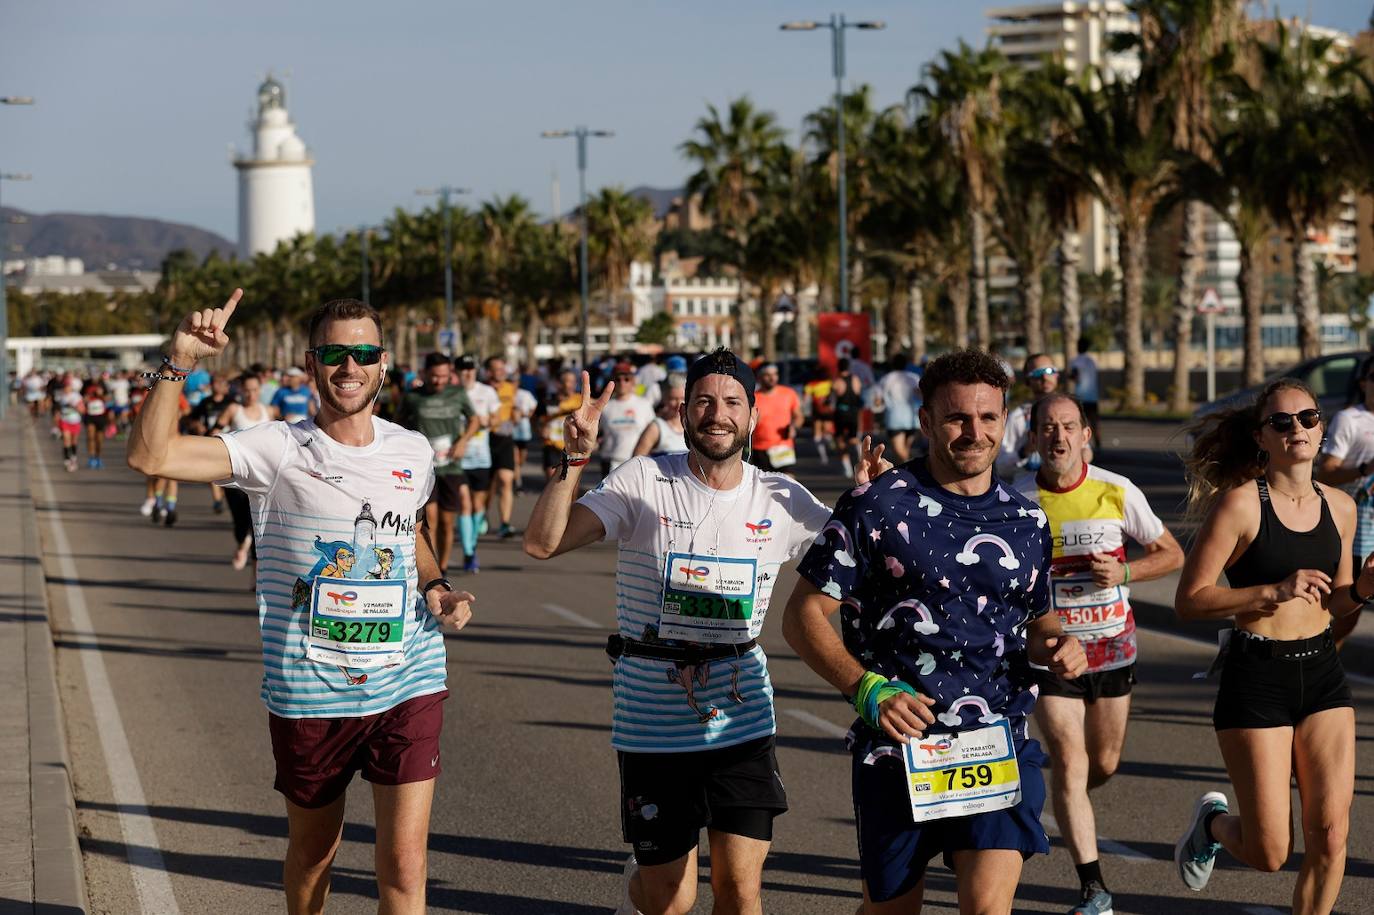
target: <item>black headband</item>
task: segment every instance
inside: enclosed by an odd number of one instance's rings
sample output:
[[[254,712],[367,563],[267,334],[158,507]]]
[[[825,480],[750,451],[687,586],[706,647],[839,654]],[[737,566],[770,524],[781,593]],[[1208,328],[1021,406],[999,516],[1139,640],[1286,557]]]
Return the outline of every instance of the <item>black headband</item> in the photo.
[[[695,384],[707,375],[716,374],[725,375],[736,379],[744,388],[750,407],[755,405],[755,376],[751,368],[730,351],[722,348],[695,361],[688,369],[686,383],[686,389],[689,396]]]

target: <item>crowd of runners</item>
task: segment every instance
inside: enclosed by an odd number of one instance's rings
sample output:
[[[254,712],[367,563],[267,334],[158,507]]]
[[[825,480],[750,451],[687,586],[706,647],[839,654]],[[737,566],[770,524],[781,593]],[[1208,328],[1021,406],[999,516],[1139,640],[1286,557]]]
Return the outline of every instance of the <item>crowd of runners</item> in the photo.
[[[1041,818],[1048,798],[1079,880],[1077,915],[1112,913],[1110,878],[1100,862],[1091,794],[1119,769],[1138,657],[1130,585],[1180,572],[1178,617],[1234,621],[1213,669],[1220,681],[1212,720],[1232,791],[1203,794],[1175,848],[1178,876],[1190,890],[1204,890],[1220,849],[1256,871],[1277,871],[1293,849],[1289,783],[1299,785],[1303,857],[1292,899],[1295,913],[1330,913],[1341,888],[1354,780],[1354,710],[1337,650],[1374,588],[1374,361],[1361,366],[1359,399],[1335,417],[1324,417],[1312,392],[1292,378],[1270,384],[1251,403],[1212,414],[1191,429],[1190,510],[1202,523],[1187,555],[1133,482],[1096,464],[1096,367],[1086,352],[1071,366],[1072,394],[1051,356],[1032,353],[1018,374],[991,354],[963,349],[914,367],[898,356],[880,377],[857,359],[797,390],[780,383],[779,369],[728,353],[513,372],[504,359],[430,354],[415,371],[390,365],[377,313],[357,300],[330,301],[313,314],[301,367],[212,373],[201,367],[224,351],[239,291],[223,305],[186,316],[155,372],[24,377],[19,390],[36,418],[50,417],[73,473],[84,428],[89,468],[98,470],[104,437],[128,434],[128,464],[149,477],[144,515],[174,525],[178,482],[212,486],[214,507],[232,513],[235,568],[254,563],[272,751],[290,825],[284,880],[290,913],[323,911],[353,774],[372,783],[377,822],[377,880],[383,911],[424,911],[427,839],[447,690],[443,630],[462,629],[478,600],[448,580],[449,567],[476,574],[480,537],[521,537],[526,554],[541,561],[605,540],[617,544],[612,738],[620,775],[619,821],[629,850],[618,912],[685,913],[696,903],[700,830],[707,829],[714,912],[758,913],[774,819],[789,808],[776,757],[774,700],[761,636],[781,565],[796,560],[800,581],[776,613],[788,645],[858,713],[848,737],[863,905],[869,915],[920,911],[928,863],[938,855],[955,871],[961,912],[1010,912],[1025,858],[1050,851]],[[809,422],[818,456],[836,459],[854,485],[829,507],[794,479],[799,433]],[[528,460],[545,474],[532,514],[517,533],[512,508]]]

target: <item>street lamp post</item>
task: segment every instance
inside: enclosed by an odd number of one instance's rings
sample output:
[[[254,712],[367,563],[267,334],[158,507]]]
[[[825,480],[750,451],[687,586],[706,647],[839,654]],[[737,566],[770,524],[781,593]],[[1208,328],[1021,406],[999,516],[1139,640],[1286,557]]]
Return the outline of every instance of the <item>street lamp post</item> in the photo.
[[[784,31],[811,31],[821,28],[829,28],[832,33],[832,65],[836,83],[835,102],[837,125],[839,243],[838,310],[849,311],[848,276],[847,197],[843,79],[845,75],[845,30],[851,28],[863,30],[882,30],[886,27],[883,21],[848,22],[842,14],[832,14],[829,22],[799,21],[784,23],[779,28]]]
[[[4,220],[0,218],[0,383],[6,387],[0,394],[0,421],[7,417],[9,400],[8,375],[9,368],[8,351],[8,309],[6,297],[3,262],[8,253]],[[29,106],[34,105],[34,98],[26,96],[0,96],[0,104],[6,105]],[[30,181],[30,176],[26,174],[0,174],[0,182],[7,180]]]
[[[447,355],[454,355],[463,348],[460,341],[460,336],[454,318],[450,196],[471,193],[468,189],[445,185],[435,189],[417,189],[416,194],[430,196],[439,195],[443,221],[445,277],[445,312],[444,327],[452,343],[451,349],[443,347]]]
[[[8,375],[9,369],[8,348],[8,308],[6,294],[6,280],[4,274],[4,259],[8,255],[7,234],[7,219],[0,218],[0,384],[4,384],[4,391],[0,393],[0,421],[7,416],[10,392]],[[22,173],[0,173],[0,186],[6,181],[31,181],[31,175]]]
[[[579,174],[580,251],[579,256],[581,311],[581,333],[582,337],[581,362],[583,370],[587,370],[589,362],[589,327],[588,228],[586,209],[587,202],[585,180],[587,160],[587,137],[614,137],[613,131],[591,130],[584,126],[579,126],[572,130],[543,131],[541,135],[546,138],[558,138],[575,137],[577,141],[577,158]],[[608,351],[614,351],[614,341],[608,338]],[[558,218],[560,214],[554,213],[554,219]]]

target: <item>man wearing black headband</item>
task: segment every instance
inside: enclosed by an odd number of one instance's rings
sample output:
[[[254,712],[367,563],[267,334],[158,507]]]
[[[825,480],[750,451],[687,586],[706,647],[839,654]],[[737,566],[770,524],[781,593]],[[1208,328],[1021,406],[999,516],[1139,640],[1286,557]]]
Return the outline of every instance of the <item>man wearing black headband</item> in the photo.
[[[752,370],[723,348],[690,366],[682,416],[689,452],[631,459],[615,470],[593,491],[577,500],[579,477],[595,446],[597,424],[614,385],[566,419],[564,460],[539,499],[523,537],[526,553],[545,560],[604,539],[619,542],[616,584],[617,631],[606,647],[614,662],[615,706],[612,741],[620,759],[622,829],[634,852],[627,865],[621,913],[688,911],[696,899],[699,830],[707,826],[712,864],[712,890],[718,911],[761,912],[762,867],[772,839],[772,820],[788,808],[775,757],[772,690],[763,652],[756,646],[780,567],[812,542],[829,517],[829,510],[792,479],[745,464],[742,454],[757,421]]]

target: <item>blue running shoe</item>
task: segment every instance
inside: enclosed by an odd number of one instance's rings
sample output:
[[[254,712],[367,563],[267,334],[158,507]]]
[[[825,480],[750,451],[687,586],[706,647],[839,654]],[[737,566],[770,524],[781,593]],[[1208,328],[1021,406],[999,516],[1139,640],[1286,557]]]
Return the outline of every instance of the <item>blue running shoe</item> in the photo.
[[[1079,904],[1069,911],[1068,915],[1113,915],[1113,899],[1110,893],[1100,885],[1091,884],[1083,889],[1083,897]]]
[[[1223,813],[1229,812],[1228,802],[1224,794],[1217,792],[1207,792],[1199,798],[1189,827],[1176,844],[1175,860],[1181,879],[1186,887],[1196,892],[1205,888],[1213,869],[1216,855],[1221,845],[1209,838],[1204,825],[1208,815],[1214,812]]]

